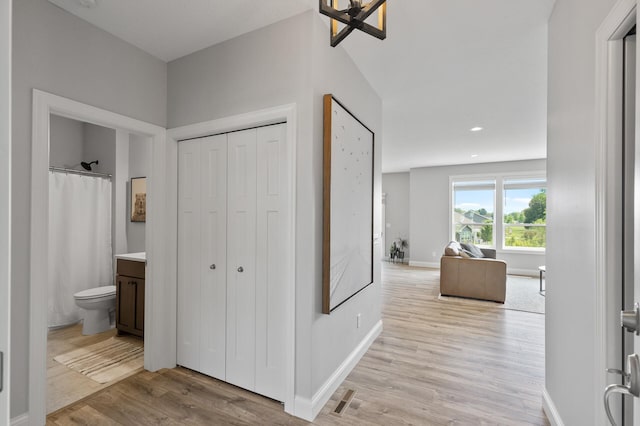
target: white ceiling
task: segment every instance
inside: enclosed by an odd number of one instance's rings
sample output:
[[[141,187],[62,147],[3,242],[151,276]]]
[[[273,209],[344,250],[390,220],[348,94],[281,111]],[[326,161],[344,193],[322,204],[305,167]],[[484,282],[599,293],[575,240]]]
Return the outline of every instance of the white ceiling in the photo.
[[[167,62],[229,39],[301,13],[311,8],[311,0],[48,0],[58,6],[159,58]],[[86,7],[81,4],[95,2],[95,7]]]
[[[380,41],[357,31],[341,42],[383,101],[383,172],[404,171],[414,167],[546,158],[546,85],[547,21],[555,0],[388,0],[387,40]],[[55,4],[165,61],[169,61],[209,46],[281,20],[317,6],[317,0],[188,0],[96,0],[98,6],[89,8],[80,5],[82,0],[49,0]],[[475,126],[484,127],[481,132],[469,132]]]

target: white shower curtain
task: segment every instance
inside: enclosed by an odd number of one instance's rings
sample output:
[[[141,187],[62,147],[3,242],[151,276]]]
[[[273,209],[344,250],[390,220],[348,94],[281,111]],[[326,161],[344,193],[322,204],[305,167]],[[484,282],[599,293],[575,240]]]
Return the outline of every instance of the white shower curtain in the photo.
[[[53,327],[75,323],[81,318],[79,309],[75,303],[73,294],[79,291],[100,286],[113,285],[112,249],[111,234],[111,183],[110,179],[49,171],[49,245],[48,326]]]

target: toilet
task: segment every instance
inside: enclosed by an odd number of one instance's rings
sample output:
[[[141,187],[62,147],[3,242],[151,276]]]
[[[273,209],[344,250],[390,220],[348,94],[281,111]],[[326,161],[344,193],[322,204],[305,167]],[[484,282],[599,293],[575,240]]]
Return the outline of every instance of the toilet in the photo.
[[[75,304],[84,310],[84,317],[82,335],[91,335],[103,332],[112,328],[110,317],[110,313],[115,311],[116,299],[116,286],[112,285],[88,289],[74,294]]]

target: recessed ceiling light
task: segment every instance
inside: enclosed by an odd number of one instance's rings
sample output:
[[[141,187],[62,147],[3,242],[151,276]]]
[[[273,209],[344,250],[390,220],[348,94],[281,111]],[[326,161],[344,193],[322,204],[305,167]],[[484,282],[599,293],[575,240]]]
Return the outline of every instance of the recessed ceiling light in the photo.
[[[481,127],[474,127],[470,129],[471,130],[469,131],[476,132],[483,130],[483,128]]]
[[[473,154],[472,153],[471,158],[476,158],[480,155],[476,154]]]

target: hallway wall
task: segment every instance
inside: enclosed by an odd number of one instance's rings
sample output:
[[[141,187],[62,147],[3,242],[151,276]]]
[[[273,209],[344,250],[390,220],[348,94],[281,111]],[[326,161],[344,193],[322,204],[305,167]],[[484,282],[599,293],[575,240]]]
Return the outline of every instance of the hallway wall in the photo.
[[[20,0],[13,3],[12,152],[12,234],[23,238],[12,238],[12,324],[19,324],[19,331],[11,334],[12,381],[11,417],[15,418],[28,410],[29,309],[30,225],[30,211],[32,90],[35,88],[162,126],[166,126],[166,64],[135,47],[43,0]]]
[[[596,253],[595,238],[596,151],[595,112],[595,34],[600,24],[614,4],[614,0],[557,0],[549,24],[549,58],[547,170],[549,201],[547,208],[548,238],[546,288],[546,388],[565,425],[596,426],[594,402],[595,380],[593,373],[595,367],[594,350],[597,346],[595,331],[595,257]]]
[[[329,315],[322,314],[322,195],[323,119],[322,96],[331,92],[375,132],[374,200],[376,205],[374,233],[379,233],[380,169],[382,102],[342,47],[331,48],[327,40],[326,27],[317,13],[307,12],[205,49],[169,63],[168,79],[169,95],[168,120],[170,128],[291,103],[296,103],[298,126],[297,141],[296,243],[296,405],[311,405],[317,393],[381,318],[380,270],[378,262],[374,262],[374,283]],[[361,314],[361,328],[357,327],[356,317]],[[334,78],[337,74],[354,78]]]

